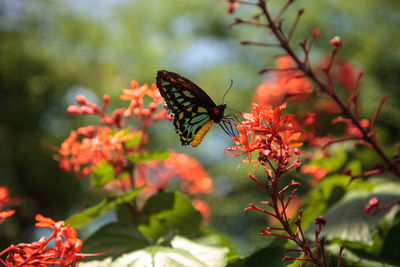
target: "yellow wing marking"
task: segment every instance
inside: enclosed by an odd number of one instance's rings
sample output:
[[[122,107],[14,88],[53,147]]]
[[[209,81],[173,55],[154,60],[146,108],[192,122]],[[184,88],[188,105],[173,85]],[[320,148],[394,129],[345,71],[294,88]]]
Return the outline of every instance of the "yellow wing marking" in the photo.
[[[194,135],[193,141],[191,145],[193,146],[191,147],[196,147],[201,143],[203,139],[210,129],[213,126],[214,122],[213,120],[209,120],[206,124],[202,126],[198,132]]]
[[[179,134],[181,139],[187,142],[189,142],[196,136],[190,137],[192,138],[187,138],[183,136],[183,132],[180,130],[180,126],[179,121],[176,121],[177,129],[178,134]]]

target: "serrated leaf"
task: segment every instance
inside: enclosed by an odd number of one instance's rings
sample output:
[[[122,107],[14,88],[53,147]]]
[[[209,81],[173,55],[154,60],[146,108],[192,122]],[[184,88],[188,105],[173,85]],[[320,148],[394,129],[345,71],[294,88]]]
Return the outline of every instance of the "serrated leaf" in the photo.
[[[166,159],[169,157],[170,153],[169,151],[156,151],[152,152],[146,152],[135,155],[128,155],[127,158],[131,163],[137,164],[146,162],[151,161],[161,161]]]
[[[144,186],[143,186],[125,194],[114,197],[107,197],[103,199],[100,203],[96,205],[86,209],[78,214],[72,216],[66,220],[67,224],[74,228],[79,228],[83,226],[93,220],[99,217],[107,211],[121,204],[130,202],[139,193],[143,190]]]
[[[94,259],[100,258],[112,257],[114,258],[126,253],[143,248],[149,245],[147,238],[143,236],[135,226],[130,224],[123,224],[115,222],[103,226],[95,232],[87,239],[84,242],[83,253],[98,253],[108,251],[106,254],[98,256]]]
[[[107,266],[113,267],[115,266],[122,267],[179,267],[183,266],[200,267],[217,267],[226,266],[228,249],[224,248],[206,246],[197,244],[187,239],[176,236],[171,242],[172,248],[159,246],[152,246],[127,254],[125,254],[114,261],[110,258],[101,261],[85,262],[81,262],[79,266],[88,267],[94,266],[98,267]]]
[[[111,182],[115,181],[115,175],[114,168],[105,160],[103,160],[93,168],[92,173],[91,179],[93,187],[98,188],[98,189]]]
[[[147,201],[145,207],[143,208],[142,215],[138,228],[144,235],[155,240],[171,232],[186,236],[194,236],[199,230],[202,220],[201,214],[195,209],[193,207],[189,199],[178,191],[174,193],[163,193],[155,195]]]

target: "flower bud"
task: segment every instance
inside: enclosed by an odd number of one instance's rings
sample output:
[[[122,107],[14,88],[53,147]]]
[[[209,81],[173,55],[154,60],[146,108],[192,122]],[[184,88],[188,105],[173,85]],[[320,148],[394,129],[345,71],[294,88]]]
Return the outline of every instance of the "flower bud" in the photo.
[[[157,104],[155,102],[151,102],[150,104],[149,102],[149,109],[151,113],[155,111],[157,108]]]
[[[313,37],[319,36],[318,35],[320,34],[320,30],[317,28],[313,31],[313,35],[312,33]]]
[[[80,105],[87,105],[87,103],[86,98],[82,95],[77,95],[76,98],[76,102]]]
[[[341,40],[339,36],[336,36],[330,40],[330,44],[331,46],[340,47],[342,44]]]
[[[103,105],[107,105],[109,102],[110,98],[108,94],[105,94],[103,97]]]
[[[67,112],[72,115],[78,115],[82,113],[79,107],[74,105],[70,105],[67,109]]]

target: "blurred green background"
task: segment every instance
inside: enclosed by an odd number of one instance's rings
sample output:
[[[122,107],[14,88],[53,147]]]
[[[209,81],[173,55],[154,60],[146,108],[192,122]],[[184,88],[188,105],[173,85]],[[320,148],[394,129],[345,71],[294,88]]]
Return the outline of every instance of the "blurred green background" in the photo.
[[[33,241],[39,234],[33,231],[35,214],[40,213],[55,220],[63,220],[77,212],[84,202],[88,207],[98,202],[101,197],[91,188],[88,180],[77,180],[72,173],[64,173],[53,158],[54,146],[59,146],[70,130],[96,121],[86,117],[71,117],[66,112],[67,105],[73,104],[76,94],[83,94],[90,100],[100,104],[103,93],[111,96],[111,108],[127,104],[118,99],[122,88],[128,88],[131,80],[136,80],[141,84],[155,82],[156,70],[163,69],[177,72],[191,79],[201,87],[219,104],[232,79],[234,84],[226,99],[227,106],[242,111],[249,111],[255,88],[268,76],[256,74],[260,69],[275,66],[271,55],[282,52],[272,49],[239,46],[241,40],[265,41],[265,31],[246,26],[228,27],[235,16],[246,18],[255,13],[251,8],[241,7],[232,17],[227,14],[225,2],[212,0],[195,1],[179,0],[116,1],[96,0],[79,1],[31,0],[0,0],[0,123],[0,186],[5,185],[11,190],[11,197],[21,197],[24,203],[16,208],[16,214],[0,226],[0,250],[13,243]],[[338,57],[354,64],[359,69],[364,69],[366,73],[362,81],[362,111],[365,116],[371,116],[381,96],[392,96],[381,112],[379,137],[388,145],[397,137],[400,123],[399,109],[400,89],[400,2],[396,0],[345,1],[333,0],[306,0],[297,2],[287,15],[295,14],[297,8],[306,7],[306,13],[301,20],[294,44],[299,43],[317,27],[321,31],[311,57],[316,61],[330,51],[329,40],[338,34],[344,43]],[[214,127],[198,148],[182,147],[171,123],[163,122],[152,125],[149,147],[153,149],[171,149],[192,155],[202,163],[214,181],[214,194],[204,197],[212,206],[212,227],[234,239],[243,252],[255,245],[268,242],[268,238],[258,236],[258,231],[266,225],[266,218],[259,214],[241,212],[250,203],[257,203],[265,199],[258,187],[248,179],[247,173],[254,170],[254,166],[244,164],[237,170],[240,159],[231,159],[222,152],[232,143],[219,127]],[[270,1],[274,9],[282,1]]]

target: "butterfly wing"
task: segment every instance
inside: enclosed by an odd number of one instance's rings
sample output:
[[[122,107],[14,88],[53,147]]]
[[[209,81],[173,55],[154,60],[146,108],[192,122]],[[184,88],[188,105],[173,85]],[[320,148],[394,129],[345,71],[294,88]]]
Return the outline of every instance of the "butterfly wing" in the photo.
[[[191,143],[195,146],[199,145],[205,135],[214,123],[210,116],[217,106],[215,104],[207,94],[199,87],[188,79],[173,72],[169,72],[161,69],[157,74],[157,86],[164,99],[169,112],[173,115],[174,119],[173,123],[183,145],[187,145]]]

